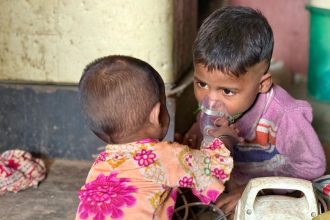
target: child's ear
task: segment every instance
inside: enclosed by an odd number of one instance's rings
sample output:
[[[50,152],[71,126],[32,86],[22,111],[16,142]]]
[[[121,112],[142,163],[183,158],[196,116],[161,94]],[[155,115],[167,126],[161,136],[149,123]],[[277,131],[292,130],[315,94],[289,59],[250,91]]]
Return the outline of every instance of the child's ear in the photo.
[[[268,92],[272,85],[272,77],[270,73],[268,72],[262,76],[260,80],[259,91],[260,93],[264,93]]]
[[[150,123],[156,126],[159,126],[160,124],[159,115],[160,117],[161,103],[159,102],[157,102],[153,107],[150,113],[149,118]]]

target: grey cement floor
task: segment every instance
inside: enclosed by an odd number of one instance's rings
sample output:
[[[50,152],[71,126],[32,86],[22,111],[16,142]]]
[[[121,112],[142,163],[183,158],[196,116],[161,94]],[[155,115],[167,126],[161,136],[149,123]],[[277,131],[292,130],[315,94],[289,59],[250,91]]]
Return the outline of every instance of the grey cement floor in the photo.
[[[64,219],[70,220],[74,219],[78,203],[77,191],[83,184],[92,163],[85,161],[74,161],[57,159],[55,160],[47,160],[48,173],[47,177],[36,189],[32,188],[15,193],[8,192],[0,197],[0,219],[13,220],[66,220]]]

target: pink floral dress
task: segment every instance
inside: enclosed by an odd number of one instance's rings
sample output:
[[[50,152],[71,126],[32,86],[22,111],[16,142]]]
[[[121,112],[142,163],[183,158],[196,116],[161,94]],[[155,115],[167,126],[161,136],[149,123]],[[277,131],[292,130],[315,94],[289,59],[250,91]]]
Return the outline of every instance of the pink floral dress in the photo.
[[[193,193],[200,198],[202,202],[207,203],[216,199],[224,189],[224,182],[228,180],[233,166],[233,161],[229,151],[219,139],[215,139],[209,146],[200,150],[195,150],[191,149],[187,146],[169,142],[159,142],[155,140],[146,139],[142,141],[120,145],[107,145],[106,150],[99,154],[89,173],[85,184],[79,192],[80,203],[76,215],[76,219],[91,219],[95,220],[114,219],[171,219],[173,213],[176,196],[176,187],[185,187],[192,188]]]

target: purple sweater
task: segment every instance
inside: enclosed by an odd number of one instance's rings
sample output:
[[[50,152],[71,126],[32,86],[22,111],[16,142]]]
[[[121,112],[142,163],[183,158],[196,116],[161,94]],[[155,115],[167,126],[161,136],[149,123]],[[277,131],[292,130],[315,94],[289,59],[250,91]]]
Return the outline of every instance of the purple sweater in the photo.
[[[233,174],[233,179],[238,185],[245,184],[253,177],[270,176],[288,176],[311,180],[324,174],[326,165],[324,152],[321,144],[311,124],[312,118],[312,108],[308,102],[294,99],[283,89],[279,85],[274,85],[268,93],[259,95],[253,107],[240,118],[236,123],[241,135],[245,138],[245,143],[234,147],[234,155],[235,166]]]

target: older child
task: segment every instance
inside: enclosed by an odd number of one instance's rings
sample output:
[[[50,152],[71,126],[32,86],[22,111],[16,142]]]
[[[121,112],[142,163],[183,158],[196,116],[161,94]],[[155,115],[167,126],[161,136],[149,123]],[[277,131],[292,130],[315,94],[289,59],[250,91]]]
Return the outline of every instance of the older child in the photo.
[[[149,64],[136,58],[125,56],[108,56],[96,60],[86,67],[81,78],[79,86],[82,108],[88,120],[90,128],[99,138],[108,143],[105,151],[99,154],[90,171],[85,184],[79,192],[80,203],[77,212],[76,219],[170,219],[172,215],[176,194],[172,187],[185,187],[192,188],[194,193],[205,203],[215,201],[224,188],[223,183],[229,178],[232,167],[232,157],[220,138],[228,136],[238,138],[236,130],[228,125],[210,132],[217,137],[205,149],[193,150],[186,146],[175,143],[158,141],[165,137],[169,123],[169,117],[166,106],[165,87],[160,75]]]
[[[273,48],[273,35],[272,30],[266,19],[260,12],[250,8],[237,6],[229,6],[217,10],[204,21],[198,33],[193,50],[193,55],[195,72],[194,77],[194,91],[197,101],[201,102],[205,96],[222,101],[230,114],[236,118],[236,125],[245,141],[236,145],[233,152],[234,166],[232,177],[228,186],[229,193],[222,196],[217,205],[227,213],[233,210],[247,183],[251,178],[265,176],[289,176],[311,180],[320,176],[325,172],[325,156],[319,140],[311,125],[312,117],[312,108],[306,101],[296,100],[279,86],[272,84],[272,78],[269,69]],[[184,142],[195,141],[200,142],[201,136],[196,122],[186,134]]]

